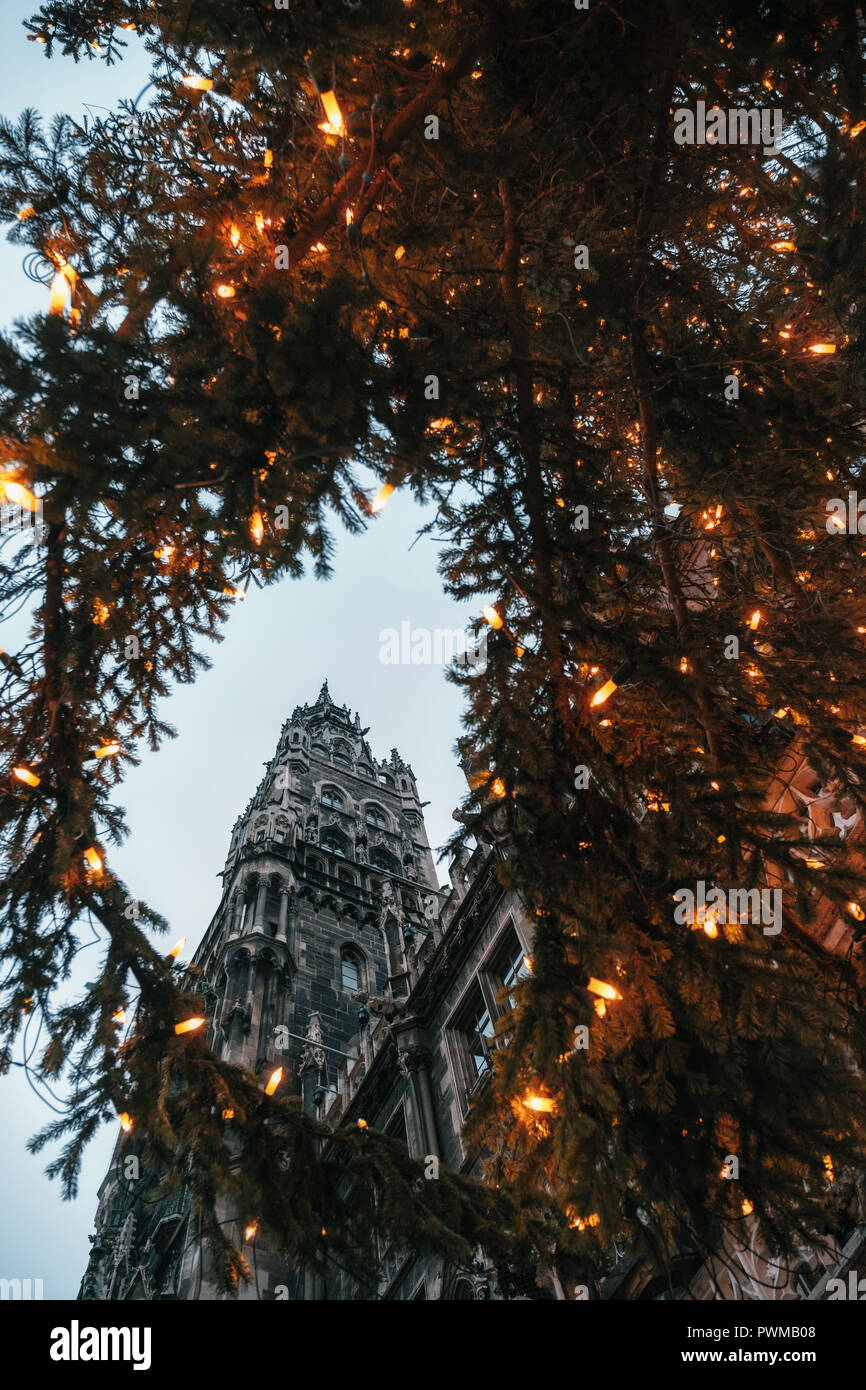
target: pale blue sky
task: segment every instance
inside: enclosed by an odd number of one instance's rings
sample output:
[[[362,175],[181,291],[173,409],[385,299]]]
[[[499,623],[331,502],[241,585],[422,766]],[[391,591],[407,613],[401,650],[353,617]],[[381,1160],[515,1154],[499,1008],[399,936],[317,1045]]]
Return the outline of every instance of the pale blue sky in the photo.
[[[380,632],[408,620],[414,628],[462,628],[475,613],[444,597],[436,570],[435,546],[425,538],[409,549],[425,514],[398,493],[365,537],[340,537],[335,578],[326,585],[309,579],[251,593],[235,609],[222,644],[210,647],[214,667],[191,687],[181,687],[161,710],[179,736],[133,771],[117,796],[127,810],[131,834],[124,848],[110,853],[110,864],[136,895],[151,902],[171,922],[171,941],[187,935],[191,955],[218,901],[218,882],[232,822],[247,802],[276,743],[281,724],[296,704],[314,700],[326,675],[333,699],[359,711],[375,756],[384,757],[395,746],[414,768],[422,798],[432,802],[425,812],[431,845],[442,845],[454,828],[450,813],[466,789],[452,750],[460,731],[461,697],[439,668],[380,663]],[[109,1159],[116,1131],[109,1125],[90,1146],[76,1203],[61,1203],[58,1186],[42,1174],[48,1157],[27,1155],[25,1140],[51,1117],[18,1070],[0,1081],[4,1121],[0,1141],[0,1195],[7,1217],[0,1227],[0,1277],[43,1278],[45,1298],[74,1298],[86,1262],[98,1187]],[[4,0],[0,25],[3,78],[0,112],[9,119],[32,105],[49,117],[59,109],[81,117],[85,107],[111,107],[123,96],[136,96],[148,79],[140,54],[113,68],[58,57],[47,63],[41,46],[28,42],[19,23],[35,9],[35,0]],[[0,239],[1,322],[45,309],[48,292],[24,277],[21,250]],[[81,956],[81,980],[89,979],[95,947]],[[5,627],[1,645],[14,651],[16,634]]]

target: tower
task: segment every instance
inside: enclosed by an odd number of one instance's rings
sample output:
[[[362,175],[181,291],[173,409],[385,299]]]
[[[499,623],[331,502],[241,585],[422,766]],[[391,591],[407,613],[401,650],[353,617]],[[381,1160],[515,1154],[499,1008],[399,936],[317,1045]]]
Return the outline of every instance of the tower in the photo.
[[[217,1056],[263,1076],[282,1068],[281,1091],[300,1095],[306,1113],[323,1116],[334,1097],[340,1062],[358,1056],[366,1005],[374,1012],[409,997],[424,959],[440,938],[439,911],[446,894],[439,891],[413,771],[394,749],[383,762],[373,756],[358,715],[332,701],[326,680],[314,704],[297,706],[285,724],[258,788],[232,830],[218,907],[194,956],[196,986],[205,998],[209,1043]],[[207,1275],[181,1197],[146,1217],[119,1179],[115,1163],[102,1184],[92,1253],[80,1296],[87,1298],[212,1298]],[[287,1278],[284,1264],[259,1248],[255,1289],[241,1291],[241,1297],[271,1297]],[[296,1285],[281,1297],[316,1297],[316,1292]]]
[[[312,1112],[323,1102],[341,1055],[347,1055],[358,1032],[358,1009],[363,996],[406,997],[412,980],[406,946],[419,935],[432,935],[439,906],[438,887],[413,772],[394,749],[386,762],[374,759],[358,716],[333,702],[325,681],[314,704],[297,707],[286,722],[259,787],[234,826],[224,869],[222,899],[193,960],[202,976],[209,1007],[210,1044],[219,1056],[258,1072],[283,1066],[289,1086],[297,1085]]]

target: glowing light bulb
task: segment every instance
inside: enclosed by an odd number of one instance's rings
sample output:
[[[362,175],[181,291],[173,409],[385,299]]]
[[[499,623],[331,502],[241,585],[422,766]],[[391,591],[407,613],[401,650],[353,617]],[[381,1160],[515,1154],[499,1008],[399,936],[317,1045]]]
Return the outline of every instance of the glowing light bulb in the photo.
[[[21,483],[11,480],[4,480],[2,486],[4,495],[9,502],[33,512],[38,508],[38,500],[32,492]]]
[[[175,1024],[174,1029],[175,1034],[180,1035],[197,1030],[205,1023],[205,1019],[201,1017],[194,1017]]]
[[[487,605],[483,607],[483,615],[488,624],[496,630],[501,629],[504,624],[504,620],[494,607]]]
[[[182,84],[192,90],[203,91],[208,91],[213,89],[214,85],[213,79],[193,74],[186,74],[182,80]]]
[[[122,1112],[119,1116],[119,1121],[122,1129],[125,1133],[131,1131],[133,1124],[131,1117],[127,1112]]]
[[[96,847],[90,846],[84,852],[84,857],[92,871],[99,874],[103,868],[103,859]]]
[[[169,957],[176,959],[186,944],[188,938],[182,937],[169,952]]]
[[[555,1109],[556,1103],[554,1099],[538,1095],[531,1095],[523,1100],[523,1104],[529,1109],[537,1113],[552,1113]]]
[[[273,1095],[277,1089],[282,1078],[283,1070],[280,1066],[270,1076],[265,1088],[265,1093],[269,1096]]]
[[[31,787],[35,787],[39,785],[41,779],[26,766],[13,767],[13,775],[20,781]]]
[[[760,610],[755,610],[752,614],[749,621],[749,626],[751,630],[756,630],[761,620],[761,614]]]
[[[377,514],[383,510],[395,489],[393,484],[385,483],[370,503],[370,510],[372,514]]]
[[[615,691],[618,687],[612,679],[609,679],[600,689],[595,692],[591,701],[592,707],[597,707],[605,703]]]
[[[53,315],[63,315],[70,297],[70,288],[68,280],[60,269],[53,277],[50,289],[49,312]]]
[[[93,756],[96,759],[100,759],[118,754],[120,751],[120,743],[115,741],[104,744],[95,750]]]
[[[319,93],[327,120],[326,124],[331,128],[326,133],[344,134],[345,127],[341,110],[333,89]]]
[[[235,296],[236,292],[235,287],[222,283],[216,287],[216,294],[221,298],[227,300]]]
[[[604,999],[611,1000],[621,1000],[623,995],[613,986],[594,977],[591,977],[587,985],[588,991],[595,994]]]
[[[253,1239],[257,1232],[257,1222],[253,1222],[245,1228],[244,1235],[245,1242]]]
[[[250,519],[250,533],[253,540],[256,545],[260,544],[264,536],[264,522],[260,511],[256,508]]]
[[[835,354],[837,349],[836,344],[830,343],[816,343],[810,345],[808,350],[812,353],[818,355],[828,355]]]

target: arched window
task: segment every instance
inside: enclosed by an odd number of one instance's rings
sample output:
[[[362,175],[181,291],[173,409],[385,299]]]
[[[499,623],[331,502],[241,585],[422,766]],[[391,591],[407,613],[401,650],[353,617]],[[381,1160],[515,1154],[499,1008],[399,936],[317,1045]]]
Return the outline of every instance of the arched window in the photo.
[[[320,836],[320,847],[334,854],[344,858],[346,857],[346,849],[343,841],[331,830],[326,830]]]
[[[352,757],[352,750],[348,745],[340,741],[335,741],[333,748],[333,752],[334,760],[347,765],[351,763]]]
[[[321,796],[322,803],[327,806],[338,809],[342,809],[344,804],[343,797],[335,787],[327,786],[322,789]]]
[[[400,874],[400,868],[399,864],[395,858],[377,846],[370,854],[370,864],[390,874]]]
[[[386,773],[379,773],[378,780],[381,784],[393,788],[395,785],[393,778]]]
[[[383,829],[387,829],[389,825],[389,819],[383,810],[378,806],[374,804],[368,804],[365,813],[365,819],[367,824],[371,826]]]
[[[352,991],[357,991],[363,987],[363,961],[359,953],[349,947],[344,947],[341,952],[341,982],[343,990]]]

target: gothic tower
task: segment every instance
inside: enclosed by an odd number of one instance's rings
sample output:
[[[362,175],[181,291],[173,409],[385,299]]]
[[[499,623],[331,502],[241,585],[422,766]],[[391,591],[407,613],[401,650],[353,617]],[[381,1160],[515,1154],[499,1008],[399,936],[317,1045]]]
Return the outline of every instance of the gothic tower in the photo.
[[[325,681],[315,704],[296,708],[283,728],[276,752],[254,796],[234,825],[223,875],[223,897],[193,961],[202,972],[210,1008],[210,1043],[220,1056],[259,1072],[282,1065],[311,1110],[321,1103],[339,1060],[357,1034],[360,997],[405,996],[411,983],[406,947],[419,934],[430,934],[439,908],[438,888],[413,772],[393,749],[389,761],[376,762],[357,716],[332,701]]]
[[[297,707],[287,721],[261,783],[232,830],[220,902],[194,957],[207,1007],[209,1043],[217,1055],[265,1076],[282,1067],[281,1091],[300,1095],[307,1113],[323,1115],[333,1097],[340,1060],[359,1055],[361,1029],[368,1015],[407,997],[417,977],[419,961],[439,939],[438,911],[447,894],[439,890],[412,768],[395,751],[381,763],[374,758],[357,714],[332,702],[326,680],[314,704]],[[155,1260],[152,1237],[118,1201],[118,1184],[111,1170],[103,1183],[90,1265],[81,1289],[83,1298],[211,1298],[197,1243],[181,1232],[183,1211],[175,1212],[178,1238]],[[258,1251],[258,1288],[240,1296],[264,1297],[286,1275],[284,1266]]]

